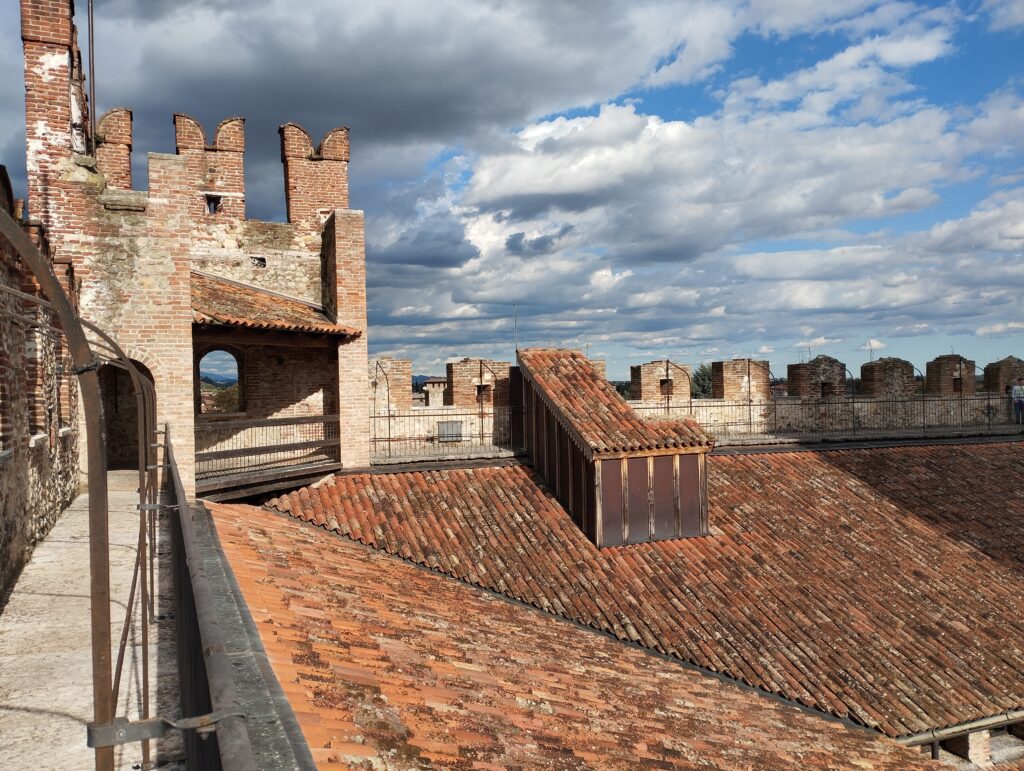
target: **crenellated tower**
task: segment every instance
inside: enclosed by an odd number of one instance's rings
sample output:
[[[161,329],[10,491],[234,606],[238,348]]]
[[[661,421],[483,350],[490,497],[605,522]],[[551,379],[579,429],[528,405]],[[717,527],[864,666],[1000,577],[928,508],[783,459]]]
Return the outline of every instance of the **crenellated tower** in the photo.
[[[173,113],[175,154],[149,153],[147,186],[138,190],[132,172],[133,114],[123,106],[106,111],[97,122],[95,139],[89,136],[89,109],[73,17],[73,0],[21,0],[26,93],[26,134],[29,212],[45,231],[56,259],[72,265],[80,283],[81,314],[111,333],[152,374],[160,399],[160,420],[173,423],[186,485],[191,485],[194,428],[204,420],[196,396],[197,364],[205,352],[222,345],[239,352],[249,397],[244,413],[259,419],[326,413],[340,415],[340,462],[345,466],[368,465],[365,257],[363,212],[348,209],[349,129],[332,129],[315,147],[307,130],[292,122],[279,127],[287,207],[286,223],[246,218],[245,118],[229,116],[209,135],[198,120],[182,112]],[[195,310],[200,283],[206,292],[212,284],[245,299],[220,323]],[[294,325],[294,312],[320,321]],[[328,330],[317,338],[305,329]]]

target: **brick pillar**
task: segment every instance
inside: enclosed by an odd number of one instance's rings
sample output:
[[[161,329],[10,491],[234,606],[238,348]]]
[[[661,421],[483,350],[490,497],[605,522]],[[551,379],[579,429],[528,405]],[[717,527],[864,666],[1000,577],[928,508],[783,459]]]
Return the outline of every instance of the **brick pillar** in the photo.
[[[60,164],[72,153],[72,68],[75,51],[70,0],[21,0],[21,14],[26,100],[26,133],[28,197],[31,215],[49,228],[53,226],[52,217],[53,203],[48,195],[49,190],[61,175]],[[83,105],[76,105],[75,114],[80,119]]]
[[[115,334],[130,357],[143,350],[151,360],[141,362],[150,368],[156,380],[158,422],[170,423],[172,440],[185,492],[191,498],[195,492],[193,370],[190,272],[191,222],[189,215],[190,178],[186,160],[180,156],[150,153],[149,158],[149,181],[148,232],[156,238],[157,250],[140,254],[139,262],[146,281],[131,295],[123,326]]]
[[[941,742],[942,747],[951,753],[983,767],[991,764],[990,732],[986,730],[981,730]]]
[[[335,289],[337,323],[354,327],[362,332],[359,338],[338,345],[338,375],[341,448],[341,461],[346,468],[369,466],[369,384],[366,376],[368,365],[365,269],[364,216],[360,210],[337,210],[331,214],[324,228],[324,248],[327,253],[333,252],[333,260],[327,257],[326,264],[334,263],[336,280]]]

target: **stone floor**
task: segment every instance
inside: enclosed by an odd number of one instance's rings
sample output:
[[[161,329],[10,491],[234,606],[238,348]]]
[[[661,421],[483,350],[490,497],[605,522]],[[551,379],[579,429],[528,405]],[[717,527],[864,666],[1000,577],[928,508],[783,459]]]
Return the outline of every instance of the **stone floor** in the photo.
[[[92,716],[88,541],[88,498],[83,494],[65,511],[45,540],[37,546],[0,615],[0,769],[93,769],[95,753],[86,746],[86,725]],[[137,472],[111,472],[109,479],[111,598],[113,661],[116,657],[137,549],[138,527]],[[150,625],[150,714],[177,717],[177,684],[174,663],[173,603],[170,584],[168,532],[159,526],[156,622]],[[139,600],[128,641],[117,714],[137,718],[140,712],[142,660]],[[182,768],[180,743],[173,731],[165,742],[153,743],[149,767]],[[115,748],[116,767],[142,769],[141,744]]]

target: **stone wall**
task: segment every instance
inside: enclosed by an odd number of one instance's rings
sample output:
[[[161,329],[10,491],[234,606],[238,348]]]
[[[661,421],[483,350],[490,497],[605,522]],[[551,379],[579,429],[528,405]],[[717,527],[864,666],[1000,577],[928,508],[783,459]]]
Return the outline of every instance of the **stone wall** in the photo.
[[[667,360],[656,360],[643,364],[630,366],[630,390],[631,398],[642,401],[651,401],[664,398],[668,396],[686,398],[690,395],[692,371],[689,365],[678,365]]]
[[[1014,356],[1008,356],[1003,359],[986,365],[984,372],[984,387],[987,392],[1005,394],[1011,386],[1016,385],[1018,378],[1024,378],[1024,361]]]
[[[371,417],[371,442],[373,463],[395,463],[432,457],[450,459],[511,455],[513,450],[509,446],[511,435],[508,411],[448,406],[438,407],[417,407],[389,414],[378,414]]]
[[[974,394],[976,390],[975,362],[966,359],[960,355],[948,354],[937,358],[927,363],[926,368],[925,391],[929,394],[939,395],[964,394]]]
[[[1011,404],[1007,397],[996,394],[980,395],[912,396],[901,399],[859,397],[855,400],[844,397],[807,398],[785,397],[759,402],[734,401],[710,399],[674,400],[667,411],[664,400],[630,403],[642,418],[650,420],[694,419],[720,441],[733,439],[763,441],[794,439],[811,439],[825,435],[853,438],[859,436],[881,437],[907,435],[973,433],[1013,428]]]
[[[73,381],[66,345],[56,334],[30,333],[24,323],[8,315],[53,325],[56,319],[36,306],[0,292],[0,598],[13,583],[35,545],[47,533],[78,491],[78,432],[75,419],[78,391]],[[30,270],[0,238],[0,285],[41,297],[40,289]],[[10,215],[15,213],[5,169],[0,165],[0,208]],[[70,285],[70,266],[57,264],[54,270],[64,285]],[[28,227],[37,242],[47,254],[40,229]]]
[[[917,389],[913,365],[909,362],[902,359],[891,357],[885,357],[880,359],[866,363],[861,366],[861,393],[868,396],[877,397],[902,398],[913,394]]]
[[[811,398],[839,396],[845,394],[846,368],[843,363],[829,356],[820,355],[807,362],[787,365],[787,396]]]
[[[712,398],[730,400],[766,400],[771,398],[771,376],[769,362],[741,358],[728,361],[716,361],[711,363],[712,391]]]
[[[368,375],[370,386],[370,399],[371,411],[375,413],[381,410],[406,410],[412,408],[412,360],[396,359],[389,357],[380,357],[369,361]]]

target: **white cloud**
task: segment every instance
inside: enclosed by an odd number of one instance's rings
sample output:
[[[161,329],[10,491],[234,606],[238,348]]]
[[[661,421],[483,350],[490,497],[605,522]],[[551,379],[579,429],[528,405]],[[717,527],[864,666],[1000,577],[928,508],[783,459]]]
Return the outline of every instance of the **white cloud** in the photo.
[[[843,338],[830,338],[823,336],[819,336],[812,339],[801,341],[795,344],[793,348],[804,349],[809,348],[814,349],[831,346],[842,342]]]
[[[1002,322],[980,327],[975,330],[975,334],[979,336],[993,336],[1024,331],[1024,322]]]
[[[871,337],[867,342],[857,347],[857,350],[864,351],[875,351],[887,349],[887,344],[880,340]]]
[[[1024,26],[1024,0],[984,0],[982,8],[990,14],[990,25],[993,30],[1010,30]]]

